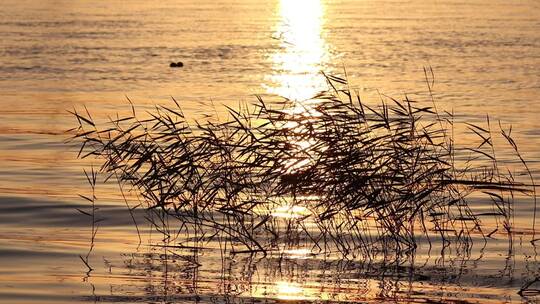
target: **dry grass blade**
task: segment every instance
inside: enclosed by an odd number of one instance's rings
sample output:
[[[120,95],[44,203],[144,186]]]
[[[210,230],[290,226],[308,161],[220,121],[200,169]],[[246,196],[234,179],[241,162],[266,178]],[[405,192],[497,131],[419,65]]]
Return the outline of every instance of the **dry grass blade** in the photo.
[[[276,249],[279,242],[292,240],[294,235],[312,241],[314,249],[325,250],[332,248],[345,255],[373,257],[378,251],[384,253],[414,250],[419,233],[426,235],[438,233],[445,244],[451,241],[471,244],[470,236],[475,233],[483,234],[480,217],[492,216],[505,218],[505,227],[509,232],[511,206],[506,197],[513,197],[513,192],[535,193],[528,185],[515,182],[512,175],[502,175],[493,150],[485,150],[484,145],[493,148],[491,130],[467,123],[468,128],[483,141],[479,146],[455,148],[453,113],[439,113],[435,107],[424,106],[407,98],[401,100],[385,97],[379,106],[365,103],[348,88],[346,80],[335,76],[327,76],[331,89],[304,103],[301,111],[292,111],[286,107],[275,110],[260,97],[254,107],[229,108],[230,119],[224,122],[189,124],[177,101],[175,107],[157,107],[146,120],[137,120],[135,108],[129,117],[115,119],[100,131],[90,117],[72,112],[79,124],[75,138],[81,142],[81,157],[97,156],[104,161],[100,171],[116,178],[121,185],[137,189],[146,202],[152,224],[168,239],[173,235],[186,235],[196,243],[218,239],[244,248],[228,247],[235,252],[263,252]],[[486,196],[494,203],[494,212],[475,213],[467,197],[473,193]],[[275,216],[275,210],[284,206],[307,209],[307,214],[285,220]],[[456,162],[456,153],[467,152],[472,156],[460,166]],[[509,132],[501,131],[527,169]],[[433,85],[426,68],[426,80],[430,93]],[[303,223],[308,220],[313,223],[308,230]]]

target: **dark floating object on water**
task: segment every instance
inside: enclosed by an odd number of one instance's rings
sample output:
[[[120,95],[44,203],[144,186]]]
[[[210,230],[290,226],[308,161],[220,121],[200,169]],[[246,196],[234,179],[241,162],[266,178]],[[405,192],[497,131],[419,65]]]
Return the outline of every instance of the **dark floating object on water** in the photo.
[[[183,66],[185,65],[181,62],[176,62],[178,63],[172,62],[170,64],[171,69],[172,68],[184,67]]]

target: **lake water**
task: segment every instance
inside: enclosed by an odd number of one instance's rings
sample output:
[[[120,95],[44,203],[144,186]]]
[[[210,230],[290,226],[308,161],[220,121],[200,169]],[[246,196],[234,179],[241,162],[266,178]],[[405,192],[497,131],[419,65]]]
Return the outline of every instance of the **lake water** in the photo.
[[[131,303],[192,302],[245,302],[293,300],[372,301],[451,301],[455,299],[492,302],[535,301],[516,294],[525,281],[540,275],[536,255],[525,237],[515,237],[515,251],[510,251],[503,237],[475,250],[466,260],[441,261],[437,254],[423,252],[415,264],[427,264],[407,280],[375,275],[370,265],[345,264],[296,252],[287,253],[286,263],[274,258],[249,262],[245,256],[231,260],[225,281],[219,253],[205,252],[202,266],[194,268],[187,253],[171,262],[166,277],[160,250],[137,245],[137,236],[117,190],[109,184],[98,188],[99,203],[108,219],[101,226],[92,260],[97,269],[88,277],[78,255],[87,252],[89,232],[89,221],[74,209],[87,205],[76,194],[90,191],[81,170],[90,163],[76,159],[78,148],[72,143],[66,144],[67,132],[76,122],[67,111],[86,107],[99,120],[130,110],[126,95],[141,109],[152,109],[154,104],[168,104],[174,96],[192,119],[204,119],[212,114],[225,115],[225,107],[256,101],[255,94],[274,100],[277,95],[296,100],[308,98],[327,86],[320,72],[347,76],[351,85],[366,102],[377,102],[380,93],[399,98],[405,95],[427,100],[424,67],[432,67],[435,77],[434,94],[440,108],[454,111],[458,121],[482,122],[487,115],[513,127],[513,135],[536,178],[540,177],[540,5],[539,1],[428,1],[282,0],[158,1],[59,1],[4,0],[0,12],[0,267],[0,303],[114,302]],[[517,223],[525,230],[531,223],[531,201],[523,198],[516,208]],[[241,296],[230,299],[218,295],[225,291]],[[169,68],[169,63],[183,61],[184,68]]]

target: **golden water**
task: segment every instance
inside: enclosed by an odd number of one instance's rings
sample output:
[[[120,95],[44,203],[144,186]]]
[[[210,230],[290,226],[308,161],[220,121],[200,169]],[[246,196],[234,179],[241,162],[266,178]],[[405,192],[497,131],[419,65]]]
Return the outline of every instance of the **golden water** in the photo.
[[[4,0],[0,12],[0,223],[0,301],[7,303],[110,302],[133,303],[196,301],[225,301],[221,294],[239,295],[234,301],[250,301],[260,298],[278,300],[399,301],[463,299],[473,301],[526,301],[516,293],[524,281],[524,273],[539,275],[535,252],[516,236],[512,253],[502,236],[463,259],[441,259],[440,252],[422,247],[415,262],[419,269],[407,277],[373,275],[372,266],[359,263],[344,264],[333,258],[311,254],[306,248],[284,249],[285,259],[272,258],[249,261],[244,255],[226,261],[229,268],[223,271],[220,251],[208,250],[199,253],[202,264],[198,269],[184,260],[193,257],[193,252],[179,252],[183,258],[162,259],[160,250],[137,245],[137,237],[115,187],[107,184],[98,188],[99,203],[105,216],[91,260],[96,269],[88,278],[78,256],[88,248],[89,221],[73,209],[86,205],[77,195],[88,191],[81,169],[89,163],[76,160],[77,147],[64,143],[66,130],[76,125],[68,110],[86,105],[98,121],[116,113],[129,111],[126,94],[142,109],[151,109],[155,103],[169,103],[173,95],[192,118],[203,119],[216,112],[225,116],[225,106],[254,101],[254,93],[273,100],[276,94],[293,100],[298,104],[327,86],[320,71],[345,75],[366,102],[377,102],[380,92],[397,98],[407,95],[419,100],[427,100],[423,68],[430,65],[435,73],[434,91],[439,107],[456,112],[458,120],[482,121],[486,114],[514,126],[513,135],[537,178],[540,167],[540,20],[540,4],[536,1],[373,1],[277,0],[171,1],[58,1]],[[525,229],[531,226],[531,202],[523,198],[517,206],[516,223]],[[182,69],[168,68],[171,61],[185,62]],[[467,142],[469,135],[458,129],[457,138]],[[284,208],[275,211],[289,216],[296,211]]]

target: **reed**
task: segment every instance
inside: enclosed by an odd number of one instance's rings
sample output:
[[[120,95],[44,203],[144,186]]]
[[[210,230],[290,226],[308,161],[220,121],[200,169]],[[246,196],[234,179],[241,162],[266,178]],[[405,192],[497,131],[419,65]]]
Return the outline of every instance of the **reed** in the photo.
[[[451,242],[470,249],[473,234],[488,237],[499,229],[504,229],[511,238],[514,193],[535,196],[534,185],[516,181],[497,159],[493,141],[494,133],[487,118],[485,126],[466,122],[469,131],[478,137],[480,145],[464,147],[457,146],[454,136],[454,114],[447,112],[439,112],[434,102],[428,105],[406,98],[399,100],[384,95],[377,106],[363,102],[356,93],[352,92],[343,78],[326,75],[330,89],[300,104],[287,100],[280,104],[265,102],[260,96],[253,105],[229,110],[229,119],[224,122],[189,123],[177,101],[173,106],[158,106],[142,120],[132,105],[132,114],[114,119],[104,126],[97,126],[88,112],[72,112],[78,123],[73,139],[81,143],[80,158],[96,157],[102,161],[101,172],[141,195],[147,205],[148,219],[166,240],[178,240],[179,247],[197,246],[217,239],[226,251],[237,253],[264,253],[279,249],[280,244],[307,243],[315,252],[336,252],[347,258],[387,255],[416,250],[418,237],[424,236],[445,246]],[[477,212],[470,196],[487,196],[492,202],[493,212]],[[501,128],[502,136],[514,147],[519,160],[526,165],[509,133]],[[291,216],[276,216],[276,210],[290,211],[296,208],[305,212]],[[482,223],[487,217],[495,219],[495,227],[485,227]]]

